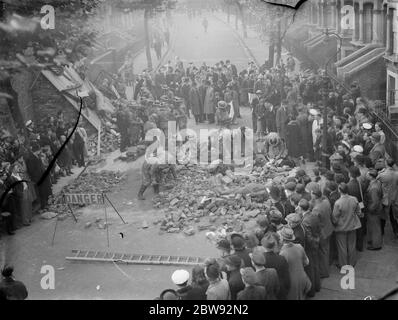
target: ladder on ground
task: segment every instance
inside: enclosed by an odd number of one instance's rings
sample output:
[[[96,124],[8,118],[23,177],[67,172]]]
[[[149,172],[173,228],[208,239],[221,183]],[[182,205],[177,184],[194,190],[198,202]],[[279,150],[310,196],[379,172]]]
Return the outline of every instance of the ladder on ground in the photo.
[[[123,263],[130,264],[153,265],[186,265],[193,266],[203,264],[206,258],[182,256],[160,255],[136,254],[128,254],[108,252],[97,251],[83,250],[72,250],[72,255],[67,257],[66,256],[66,260],[72,261],[85,262],[102,262]]]

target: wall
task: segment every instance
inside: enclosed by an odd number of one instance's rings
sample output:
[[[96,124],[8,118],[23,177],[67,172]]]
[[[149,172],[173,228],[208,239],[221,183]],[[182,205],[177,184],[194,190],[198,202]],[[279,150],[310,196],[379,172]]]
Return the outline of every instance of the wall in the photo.
[[[346,83],[350,83],[356,80],[359,82],[361,89],[361,93],[363,94],[368,98],[374,100],[385,100],[386,94],[386,66],[383,58],[380,58],[375,62],[356,73],[350,78],[346,79]]]
[[[34,113],[34,117],[33,121],[38,124],[42,121],[51,116],[56,117],[58,112],[61,110],[63,111],[66,122],[70,122],[74,124],[76,121],[78,116],[78,112],[63,96],[43,75],[40,75],[33,88],[32,89],[31,93],[33,104]],[[96,133],[96,130],[86,121],[84,121],[84,126],[90,136],[91,135]]]

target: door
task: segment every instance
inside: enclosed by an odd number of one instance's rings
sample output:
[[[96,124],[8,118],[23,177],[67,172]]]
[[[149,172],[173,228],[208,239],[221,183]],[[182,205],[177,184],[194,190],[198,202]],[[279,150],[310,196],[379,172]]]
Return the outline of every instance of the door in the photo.
[[[369,43],[372,41],[373,27],[373,15],[372,17],[373,9],[373,4],[365,4],[364,7],[363,19],[364,23],[364,43]]]

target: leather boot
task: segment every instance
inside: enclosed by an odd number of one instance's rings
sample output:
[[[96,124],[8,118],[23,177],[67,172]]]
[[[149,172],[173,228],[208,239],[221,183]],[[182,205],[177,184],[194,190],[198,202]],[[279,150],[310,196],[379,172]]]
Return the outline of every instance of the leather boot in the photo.
[[[153,185],[154,191],[155,194],[159,194],[159,184],[155,184]]]
[[[138,193],[138,199],[141,200],[145,200],[145,199],[144,195],[143,195],[147,187],[143,185],[140,187],[140,189]]]

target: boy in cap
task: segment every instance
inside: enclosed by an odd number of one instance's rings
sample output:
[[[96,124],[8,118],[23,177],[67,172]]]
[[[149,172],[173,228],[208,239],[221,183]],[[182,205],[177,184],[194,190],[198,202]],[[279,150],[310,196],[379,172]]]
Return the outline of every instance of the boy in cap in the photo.
[[[239,292],[245,288],[245,286],[242,281],[242,278],[240,272],[240,268],[242,267],[243,263],[242,259],[238,256],[237,255],[234,255],[224,258],[227,270],[227,278],[231,294],[231,300],[237,300],[237,296]]]
[[[268,232],[262,239],[261,243],[265,250],[264,257],[265,255],[265,262],[264,267],[268,269],[270,268],[276,270],[278,277],[280,288],[277,298],[280,300],[285,300],[289,291],[290,287],[290,279],[288,265],[287,260],[282,256],[278,254],[279,249],[277,247],[279,246],[278,241],[278,236],[276,233]]]
[[[241,235],[236,233],[231,235],[231,244],[234,250],[234,255],[238,256],[239,257],[243,260],[243,266],[246,267],[252,267],[251,259],[249,255],[249,251],[246,247],[244,237]]]
[[[265,268],[265,264],[266,262],[264,252],[256,248],[250,255],[252,262],[256,272],[257,280],[257,284],[263,286],[266,290],[266,300],[276,300],[279,293],[280,288],[278,275],[275,269],[271,268]]]
[[[288,225],[294,231],[295,239],[294,243],[298,243],[304,247],[305,245],[305,235],[304,229],[301,223],[302,221],[302,217],[300,214],[296,213],[290,213],[286,218]]]
[[[264,300],[266,299],[266,295],[265,288],[262,286],[257,285],[257,279],[256,274],[253,270],[252,268],[244,268],[240,271],[242,278],[243,282],[245,285],[245,289],[238,293],[237,301],[238,300]]]

